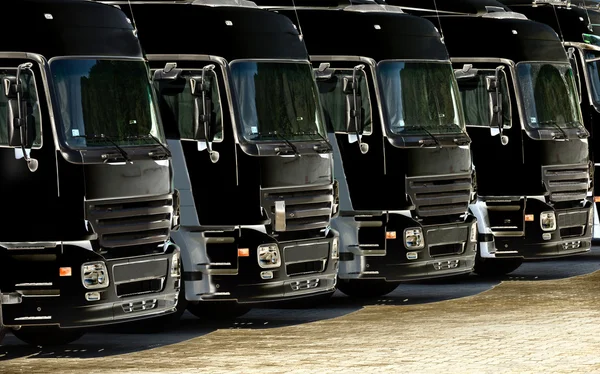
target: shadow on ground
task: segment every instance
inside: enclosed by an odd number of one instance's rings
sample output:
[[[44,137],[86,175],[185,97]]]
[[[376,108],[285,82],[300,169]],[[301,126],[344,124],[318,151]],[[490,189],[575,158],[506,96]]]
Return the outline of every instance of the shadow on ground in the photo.
[[[182,342],[209,334],[219,329],[267,329],[302,324],[339,317],[355,312],[366,306],[381,305],[409,305],[430,303],[472,296],[488,290],[504,281],[533,281],[562,279],[591,273],[600,270],[600,248],[596,248],[584,255],[548,261],[527,262],[511,274],[493,279],[471,275],[450,279],[405,283],[386,296],[367,299],[355,299],[348,297],[337,291],[331,298],[316,305],[306,305],[298,304],[284,308],[254,309],[245,315],[232,321],[202,321],[187,313],[182,317],[179,325],[163,332],[151,332],[157,329],[150,329],[136,333],[113,327],[93,330],[76,342],[63,347],[32,347],[25,345],[9,333],[0,347],[0,361],[24,357],[33,359],[40,358],[76,358],[85,359],[118,355],[147,350]]]

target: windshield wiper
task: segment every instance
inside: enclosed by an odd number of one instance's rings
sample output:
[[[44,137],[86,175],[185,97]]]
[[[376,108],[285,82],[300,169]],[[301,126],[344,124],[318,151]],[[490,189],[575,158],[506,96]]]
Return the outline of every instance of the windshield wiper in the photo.
[[[95,139],[105,140],[112,144],[127,162],[131,164],[133,163],[129,157],[126,151],[122,148],[109,137],[103,134],[99,134],[99,135],[94,134],[92,135],[78,135],[73,137],[76,138],[85,138],[86,140]]]
[[[563,136],[562,138],[568,140],[568,136],[564,130],[558,125],[556,120],[549,120],[547,121],[539,122],[540,125],[549,124],[556,128],[561,132]],[[560,138],[555,135],[554,138]]]
[[[169,149],[155,136],[151,134],[147,134],[146,136],[138,136],[140,135],[130,136],[126,137],[126,140],[146,139],[150,139],[152,140],[163,149],[167,157],[172,157],[172,155]]]
[[[470,138],[466,131],[461,128],[458,124],[445,124],[444,127],[453,129],[457,127],[460,132],[462,136],[463,134],[467,139],[471,139]],[[454,142],[460,145],[469,144],[469,140],[466,141],[459,144],[458,139],[454,139]]]
[[[442,146],[438,139],[428,130],[423,126],[419,124],[411,124],[411,125],[407,127],[416,127],[421,129],[425,132],[433,139],[437,146],[437,147],[442,148]],[[424,146],[424,143],[421,145]]]
[[[326,138],[318,132],[299,132],[294,134],[295,135],[309,135],[307,136],[315,135],[317,136],[323,141],[327,144],[327,151],[332,151],[332,149],[328,139]]]
[[[298,150],[296,146],[284,136],[276,131],[268,133],[268,135],[275,135],[284,141],[293,151],[296,157],[301,157],[301,155]]]

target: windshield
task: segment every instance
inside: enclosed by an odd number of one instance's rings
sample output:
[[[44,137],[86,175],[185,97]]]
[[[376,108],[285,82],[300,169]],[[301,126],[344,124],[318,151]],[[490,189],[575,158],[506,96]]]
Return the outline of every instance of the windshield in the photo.
[[[62,121],[62,130],[68,145],[75,148],[104,146],[115,143],[121,146],[148,144],[155,144],[152,136],[164,143],[164,136],[155,109],[152,89],[146,64],[142,61],[79,59],[59,59],[51,62],[50,67],[58,97],[59,109]]]
[[[526,122],[530,128],[539,129],[554,129],[558,126],[562,128],[580,128],[582,121],[579,106],[576,86],[571,66],[567,64],[533,63],[518,63],[517,68],[518,82],[524,106]]]
[[[378,67],[379,79],[381,83],[381,90],[387,114],[387,127],[393,134],[406,135],[412,135],[426,131],[436,134],[455,133],[461,133],[464,128],[464,121],[459,103],[457,87],[452,67],[449,63],[425,62],[381,62]]]
[[[241,122],[242,135],[246,140],[253,141],[276,140],[282,137],[289,141],[311,140],[324,138],[325,134],[316,86],[311,65],[306,63],[266,62],[255,62],[245,61],[231,63],[231,73],[237,96],[237,101]]]
[[[591,84],[590,90],[593,102],[597,105],[600,105],[600,52],[597,51],[583,50],[586,62],[586,67],[589,77]]]
[[[495,93],[488,91],[488,80],[494,78],[496,74],[495,70],[491,69],[478,69],[473,76],[463,77],[459,77],[457,80],[460,92],[463,109],[465,117],[466,125],[470,127],[490,127],[492,123],[492,114],[490,108],[489,95]],[[499,91],[501,95],[502,102],[503,128],[511,128],[511,112],[509,90],[506,74],[502,70],[499,76]]]

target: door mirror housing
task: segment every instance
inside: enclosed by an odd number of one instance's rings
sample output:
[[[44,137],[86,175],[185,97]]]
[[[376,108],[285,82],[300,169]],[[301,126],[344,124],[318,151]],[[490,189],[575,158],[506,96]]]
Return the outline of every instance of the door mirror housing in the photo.
[[[212,100],[211,96],[212,88],[211,84],[206,75],[213,72],[215,68],[214,64],[203,66],[201,76],[190,78],[190,85],[191,93],[194,98],[194,139],[206,143],[206,147],[209,153],[211,161],[215,164],[219,159],[219,153],[211,148],[215,135],[215,128],[212,113]]]
[[[35,172],[38,167],[38,161],[30,157],[27,150],[32,148],[35,138],[35,120],[33,116],[33,107],[27,99],[29,94],[27,88],[21,81],[21,76],[25,70],[33,75],[32,67],[33,63],[23,63],[17,67],[16,76],[8,76],[3,79],[3,84],[4,94],[7,99],[7,130],[9,146],[14,147],[20,147],[31,172]]]
[[[352,76],[343,76],[343,91],[345,95],[346,113],[346,126],[348,134],[355,134],[362,154],[366,154],[369,148],[367,143],[362,142],[363,124],[363,112],[359,78],[358,73],[359,71],[364,73],[365,65],[361,64],[354,67]]]
[[[488,93],[489,102],[490,124],[491,127],[498,127],[501,139],[501,143],[504,145],[508,144],[508,138],[503,133],[504,128],[503,97],[501,91],[501,82],[500,78],[504,70],[504,66],[498,66],[495,70],[495,75],[486,77],[486,86]]]
[[[164,81],[177,80],[180,76],[183,70],[177,68],[177,62],[167,62],[164,68],[155,71],[153,75],[153,81]]]

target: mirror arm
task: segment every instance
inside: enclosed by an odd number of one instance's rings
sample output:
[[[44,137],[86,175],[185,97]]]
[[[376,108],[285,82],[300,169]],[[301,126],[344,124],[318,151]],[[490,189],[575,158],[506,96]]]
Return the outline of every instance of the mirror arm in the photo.
[[[210,121],[207,120],[207,114],[209,109],[206,106],[206,97],[207,93],[205,89],[206,79],[206,71],[212,71],[216,68],[214,64],[203,66],[202,70],[200,86],[201,91],[202,109],[201,119],[200,120],[204,128],[204,134],[207,150],[209,154],[210,158],[213,163],[217,162],[219,158],[219,153],[213,150],[212,145],[212,141],[209,140],[209,131]]]
[[[358,85],[357,74],[358,71],[364,72],[365,65],[361,64],[354,67],[353,72],[352,78],[353,90],[353,95],[354,111],[360,110],[358,105],[357,98]],[[355,114],[354,118],[357,141],[360,148],[362,142],[361,137],[361,133],[358,121],[358,118]]]
[[[498,123],[500,134],[501,137],[503,134],[503,129],[504,125],[503,122],[503,118],[500,117],[501,112],[500,109],[502,105],[501,101],[500,86],[500,71],[504,71],[504,66],[500,65],[502,66],[498,66],[495,70],[495,77],[496,85],[495,89],[496,101],[496,116],[498,116]]]
[[[22,105],[22,85],[20,81],[21,72],[24,70],[28,70],[31,71],[33,64],[29,62],[20,64],[17,68],[16,75],[16,89],[17,111],[18,117],[15,119],[18,125],[19,129],[19,133],[21,141],[21,149],[23,153],[23,156],[28,165],[28,167],[31,172],[36,172],[38,165],[38,161],[32,158],[28,155],[26,151],[27,133],[28,130],[27,125],[27,118],[24,119],[24,115]]]

